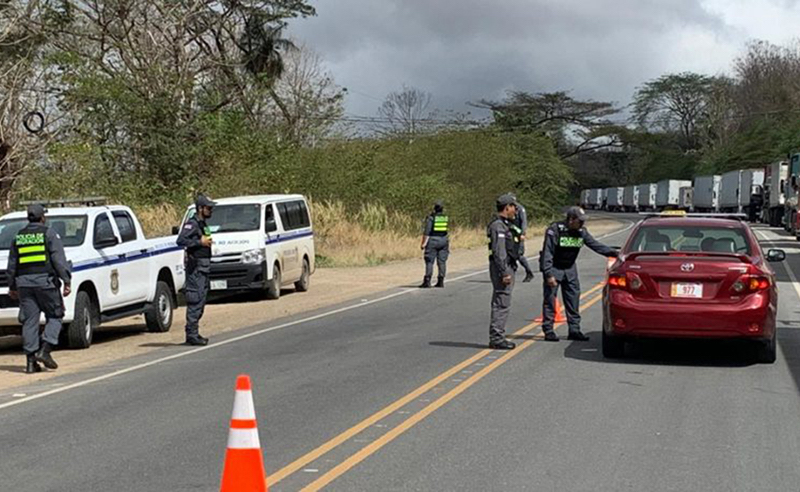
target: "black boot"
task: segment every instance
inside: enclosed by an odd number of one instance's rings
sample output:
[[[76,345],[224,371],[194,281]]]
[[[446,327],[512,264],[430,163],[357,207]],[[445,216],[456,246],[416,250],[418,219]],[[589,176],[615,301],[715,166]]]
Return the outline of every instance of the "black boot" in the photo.
[[[47,342],[43,340],[40,350],[34,354],[35,360],[42,363],[46,367],[53,370],[58,368],[58,365],[51,355],[52,346]]]
[[[25,373],[29,374],[38,373],[42,371],[41,367],[39,365],[36,361],[34,354],[27,354],[27,361]]]
[[[434,286],[437,288],[444,288],[444,277],[438,277],[438,280],[436,285]]]
[[[425,276],[423,280],[423,283],[418,287],[421,288],[430,288],[431,286],[431,282],[430,284],[431,277],[429,276]]]
[[[527,283],[531,282],[534,278],[534,274],[532,271],[528,271],[526,274],[525,278],[523,279],[523,283]]]

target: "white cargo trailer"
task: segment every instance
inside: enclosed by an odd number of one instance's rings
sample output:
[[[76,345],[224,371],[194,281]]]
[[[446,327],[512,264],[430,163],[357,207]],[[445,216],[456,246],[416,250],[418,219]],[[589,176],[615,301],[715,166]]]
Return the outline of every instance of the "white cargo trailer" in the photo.
[[[585,189],[580,191],[580,200],[579,202],[581,207],[588,209],[589,207],[589,191],[591,190]]]
[[[679,194],[679,208],[689,212],[693,211],[693,187],[690,186],[680,187]]]
[[[789,163],[786,161],[778,161],[768,165],[765,169],[764,184],[764,205],[762,214],[764,222],[771,226],[776,227],[781,225],[784,213],[786,200],[786,186],[788,182],[789,168]]]
[[[643,184],[638,186],[639,192],[639,199],[638,204],[640,210],[654,210],[656,206],[657,184]]]
[[[632,185],[624,187],[623,200],[623,207],[625,211],[630,212],[637,212],[639,207],[639,186]]]
[[[742,174],[741,170],[724,173],[721,178],[719,208],[721,212],[741,212],[741,208],[739,202],[739,198],[741,186]]]
[[[750,221],[755,222],[761,211],[763,204],[763,190],[765,173],[763,168],[759,169],[750,169],[742,171],[742,176],[740,198],[739,202],[742,212],[747,214]]]
[[[719,200],[721,176],[716,175],[710,176],[703,176],[695,178],[693,196],[693,210],[700,212],[716,212],[719,208]]]
[[[589,190],[589,206],[588,208],[596,210],[602,206],[602,190],[598,188]]]
[[[681,180],[663,180],[657,183],[656,208],[661,210],[680,207],[680,189],[683,187],[691,187],[691,181]]]
[[[603,188],[605,189],[601,189],[601,195],[602,199],[601,204],[601,209],[606,210],[607,208],[608,196],[608,192],[609,188]]]
[[[621,211],[623,206],[623,202],[624,188],[619,187],[606,188],[607,199],[606,204],[606,209],[610,211]]]

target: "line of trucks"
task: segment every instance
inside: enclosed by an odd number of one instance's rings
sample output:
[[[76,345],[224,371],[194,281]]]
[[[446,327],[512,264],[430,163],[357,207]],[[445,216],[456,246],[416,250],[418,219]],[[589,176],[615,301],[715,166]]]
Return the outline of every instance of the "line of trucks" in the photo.
[[[653,183],[620,187],[585,189],[581,191],[580,202],[585,209],[626,212],[682,210],[693,212],[745,213],[751,222],[760,222],[776,227],[782,226],[800,241],[800,206],[798,202],[800,183],[800,153],[788,156],[787,160],[776,161],[764,167],[732,171],[719,175],[697,176],[693,181],[668,179]]]

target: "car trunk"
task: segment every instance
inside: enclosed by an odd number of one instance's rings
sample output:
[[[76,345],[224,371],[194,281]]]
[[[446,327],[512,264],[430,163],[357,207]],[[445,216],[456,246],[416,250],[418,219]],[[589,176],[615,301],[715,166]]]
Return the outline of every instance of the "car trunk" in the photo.
[[[629,286],[642,285],[637,289],[629,289],[635,298],[642,300],[678,303],[701,303],[705,302],[732,303],[741,299],[744,293],[738,294],[732,290],[735,282],[751,272],[752,266],[747,257],[735,255],[670,254],[635,254],[625,261],[624,268],[629,277]],[[639,282],[635,280],[638,276]]]

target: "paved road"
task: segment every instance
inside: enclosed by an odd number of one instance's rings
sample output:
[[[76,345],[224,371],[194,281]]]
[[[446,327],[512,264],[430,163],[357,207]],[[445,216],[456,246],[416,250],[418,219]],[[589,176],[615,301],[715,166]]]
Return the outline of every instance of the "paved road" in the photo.
[[[748,348],[734,343],[641,344],[629,360],[608,362],[599,355],[600,310],[595,286],[603,280],[605,260],[585,250],[579,259],[584,289],[584,330],[593,337],[589,343],[545,343],[538,340],[541,280],[517,286],[510,323],[521,346],[509,353],[486,350],[490,285],[484,272],[452,282],[442,291],[392,291],[332,314],[321,312],[308,321],[298,319],[230,334],[201,350],[173,346],[134,360],[121,361],[102,371],[55,379],[47,387],[18,389],[27,396],[0,395],[0,490],[27,491],[161,491],[214,490],[218,487],[236,374],[247,373],[252,376],[261,437],[272,491],[327,487],[333,490],[564,490],[733,491],[796,490],[800,479],[800,313],[798,292],[788,271],[778,265],[781,298],[778,363],[771,365],[753,364]],[[800,275],[800,243],[765,228],[761,233],[789,252],[787,265]],[[625,233],[606,239],[609,244],[622,244]]]

